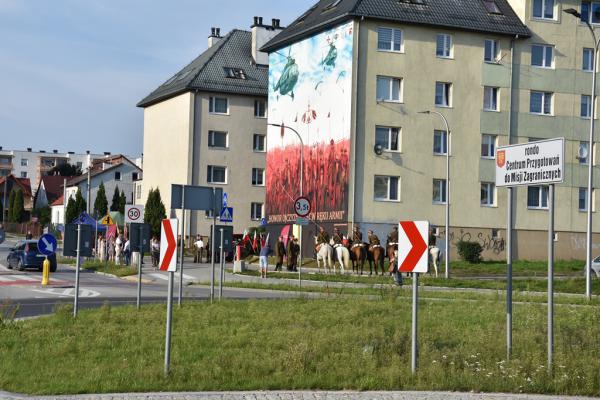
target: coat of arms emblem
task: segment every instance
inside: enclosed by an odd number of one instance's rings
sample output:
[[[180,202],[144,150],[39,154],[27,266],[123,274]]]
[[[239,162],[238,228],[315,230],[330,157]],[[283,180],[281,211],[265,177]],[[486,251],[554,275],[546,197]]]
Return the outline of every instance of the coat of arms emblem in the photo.
[[[499,168],[503,168],[505,165],[506,159],[505,150],[498,150],[496,160],[497,158],[497,165]]]

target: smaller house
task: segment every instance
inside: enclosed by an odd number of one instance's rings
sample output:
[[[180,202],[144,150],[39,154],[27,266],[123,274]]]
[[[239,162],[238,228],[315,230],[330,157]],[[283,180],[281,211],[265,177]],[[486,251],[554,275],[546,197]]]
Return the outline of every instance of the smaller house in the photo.
[[[63,197],[63,188],[65,181],[73,177],[53,176],[43,176],[36,192],[34,199],[34,209],[42,208],[50,205],[55,202],[58,198]]]
[[[9,197],[11,192],[14,188],[19,188],[22,190],[24,197],[24,208],[27,213],[30,213],[33,207],[33,195],[32,197],[30,178],[18,178],[11,174],[11,175],[0,177],[0,203],[4,204],[6,201],[6,206],[5,210],[8,210]]]
[[[60,197],[50,204],[51,210],[51,222],[53,225],[64,224],[65,209],[64,202],[64,196],[61,195]]]

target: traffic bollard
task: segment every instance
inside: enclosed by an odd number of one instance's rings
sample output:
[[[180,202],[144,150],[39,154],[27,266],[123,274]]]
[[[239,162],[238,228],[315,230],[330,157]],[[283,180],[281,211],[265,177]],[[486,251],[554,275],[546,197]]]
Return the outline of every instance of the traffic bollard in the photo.
[[[42,283],[44,286],[49,284],[50,263],[50,262],[47,258],[46,258],[43,263]]]

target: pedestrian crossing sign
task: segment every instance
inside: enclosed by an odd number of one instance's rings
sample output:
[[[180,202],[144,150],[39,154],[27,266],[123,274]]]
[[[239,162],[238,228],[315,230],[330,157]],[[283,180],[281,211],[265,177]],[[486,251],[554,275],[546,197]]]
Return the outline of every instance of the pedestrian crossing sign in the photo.
[[[100,224],[105,225],[114,225],[114,222],[110,216],[111,215],[106,215],[102,220],[101,218]]]
[[[233,222],[233,208],[231,207],[223,207],[220,214],[220,218],[219,218],[221,222],[229,222],[229,223]]]

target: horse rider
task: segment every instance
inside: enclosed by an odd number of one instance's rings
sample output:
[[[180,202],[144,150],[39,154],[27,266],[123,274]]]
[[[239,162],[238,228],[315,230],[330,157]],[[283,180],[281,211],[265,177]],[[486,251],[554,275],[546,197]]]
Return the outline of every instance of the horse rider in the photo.
[[[380,241],[377,235],[374,234],[372,230],[369,230],[368,232],[368,236],[369,246],[372,247],[381,246],[380,243]]]
[[[317,237],[317,246],[319,247],[323,244],[329,244],[330,239],[329,235],[321,225],[319,233]]]
[[[343,238],[340,232],[339,228],[335,227],[337,228],[334,228],[334,234],[332,235],[333,247],[335,248],[342,244]]]
[[[387,238],[387,246],[396,246],[398,243],[398,227],[396,226],[395,225]]]
[[[363,236],[361,231],[360,230],[359,226],[354,226],[353,231],[353,247],[359,246],[363,247],[366,245],[363,241]]]

